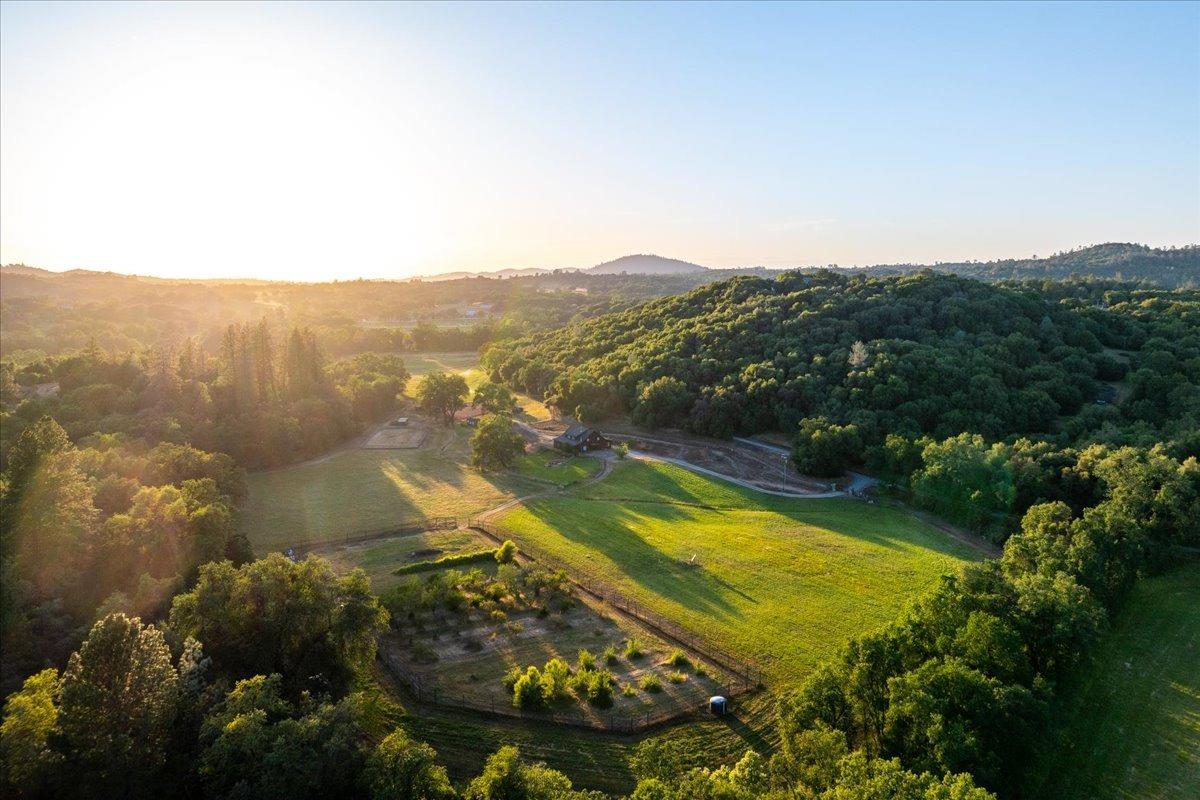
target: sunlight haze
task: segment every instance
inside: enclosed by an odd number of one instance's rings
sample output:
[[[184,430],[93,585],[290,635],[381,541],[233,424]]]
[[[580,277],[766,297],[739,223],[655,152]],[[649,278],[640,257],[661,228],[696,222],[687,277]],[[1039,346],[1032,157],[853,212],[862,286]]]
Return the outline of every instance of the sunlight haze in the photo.
[[[656,253],[715,267],[878,263],[1028,256],[1106,240],[1173,246],[1200,239],[1200,111],[1196,92],[1198,5],[1009,6],[459,5],[3,5],[2,13],[0,260],[56,269],[83,268],[177,277],[244,277],[315,280],[529,267],[584,267],[629,253]]]

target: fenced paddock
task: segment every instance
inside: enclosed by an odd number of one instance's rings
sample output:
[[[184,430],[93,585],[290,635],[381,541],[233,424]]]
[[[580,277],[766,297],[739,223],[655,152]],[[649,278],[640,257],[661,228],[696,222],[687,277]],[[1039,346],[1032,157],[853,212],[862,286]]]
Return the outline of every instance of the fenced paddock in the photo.
[[[525,709],[516,708],[502,694],[446,689],[419,678],[410,671],[396,650],[404,645],[385,636],[378,651],[378,657],[390,674],[410,692],[418,703],[515,718],[618,733],[638,733],[669,722],[704,713],[708,707],[708,697],[699,698],[692,705],[663,707],[633,711],[617,707],[606,709],[599,708]],[[737,698],[756,687],[736,679],[719,685],[713,692],[730,698],[726,713],[736,713],[738,706]]]
[[[522,558],[551,570],[564,572],[574,586],[594,600],[635,621],[668,642],[678,645],[699,655],[735,678],[738,691],[729,690],[731,695],[763,686],[763,672],[760,667],[729,653],[642,605],[620,595],[604,584],[579,575],[576,571],[544,552],[531,550],[524,545],[519,552]],[[471,520],[470,527],[499,545],[506,537],[488,527],[479,520]]]

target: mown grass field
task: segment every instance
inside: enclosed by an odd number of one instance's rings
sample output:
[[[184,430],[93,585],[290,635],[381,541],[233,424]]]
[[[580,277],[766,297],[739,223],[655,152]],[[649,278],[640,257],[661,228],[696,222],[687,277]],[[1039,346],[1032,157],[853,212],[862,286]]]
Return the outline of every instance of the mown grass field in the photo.
[[[308,542],[331,540],[435,517],[466,517],[495,506],[515,496],[545,488],[543,484],[528,481],[511,472],[481,473],[471,468],[464,456],[467,429],[438,430],[428,446],[418,450],[348,450],[323,461],[247,475],[248,496],[241,513],[241,526],[258,554]]]
[[[558,451],[544,450],[522,456],[513,464],[513,470],[520,474],[559,485],[572,484],[592,476],[599,472],[603,462],[594,458],[574,456],[566,456]]]
[[[1200,564],[1192,563],[1163,576],[1146,579],[1137,586],[1094,658],[1068,692],[1058,746],[1045,771],[1049,775],[1039,795],[1046,800],[1120,800],[1137,798],[1180,799],[1200,797]]]
[[[903,605],[945,572],[981,554],[904,511],[840,499],[814,500],[771,497],[665,464],[626,461],[604,482],[584,485],[564,495],[531,501],[497,516],[491,523],[520,544],[552,555],[578,573],[608,585],[716,643],[763,666],[769,681],[778,686],[793,685],[852,636],[874,629],[893,619]]]

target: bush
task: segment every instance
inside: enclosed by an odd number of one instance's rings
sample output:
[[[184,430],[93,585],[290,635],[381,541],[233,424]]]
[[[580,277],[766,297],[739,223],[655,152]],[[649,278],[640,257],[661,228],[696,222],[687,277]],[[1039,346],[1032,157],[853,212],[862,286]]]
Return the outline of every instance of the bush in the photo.
[[[679,671],[672,671],[667,674],[667,680],[673,684],[683,684],[687,679],[687,675]]]
[[[620,442],[615,445],[613,449],[616,455],[619,460],[624,460],[627,458],[629,451],[629,444],[626,442]]]
[[[668,657],[666,663],[671,666],[681,670],[690,668],[692,664],[690,660],[683,651],[679,649],[675,649]]]
[[[644,691],[652,693],[656,693],[661,692],[662,688],[661,682],[657,676],[652,674],[646,674],[640,681],[640,688]]]
[[[570,671],[566,662],[561,659],[555,658],[546,662],[541,675],[541,684],[543,701],[548,705],[559,703],[567,698],[570,680]]]
[[[523,675],[523,670],[518,666],[513,665],[503,676],[502,681],[507,693],[513,694],[515,685]]]
[[[488,549],[448,555],[437,559],[420,561],[400,566],[393,571],[394,575],[399,575],[438,570],[450,566],[489,560],[495,556],[498,558],[498,551],[494,549]]]
[[[603,658],[606,665],[611,666],[615,665],[618,661],[619,657],[615,647],[608,645],[603,652]]]
[[[590,704],[605,708],[612,706],[613,682],[612,675],[606,670],[595,670],[585,674],[582,681],[586,699]]]
[[[636,687],[631,683],[626,682],[621,689],[621,694],[626,697],[634,697],[637,693]]]
[[[519,709],[539,708],[544,702],[541,674],[537,667],[530,665],[513,685],[513,706]]]
[[[505,540],[494,552],[496,562],[500,564],[508,564],[512,562],[517,552],[517,546],[510,540]]]
[[[577,660],[577,664],[579,672],[590,672],[596,668],[596,660],[594,655],[586,649],[581,649],[578,653]]]
[[[624,657],[630,660],[634,660],[642,658],[645,654],[640,642],[636,637],[631,637],[625,642]]]

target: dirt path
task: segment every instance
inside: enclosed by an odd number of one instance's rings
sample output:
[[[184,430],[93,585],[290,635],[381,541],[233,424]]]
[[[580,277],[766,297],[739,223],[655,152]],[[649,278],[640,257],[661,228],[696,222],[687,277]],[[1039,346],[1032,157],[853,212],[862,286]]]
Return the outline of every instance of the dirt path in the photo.
[[[612,460],[607,458],[601,458],[601,469],[594,475],[577,482],[567,487],[557,487],[513,498],[478,514],[473,518],[479,521],[483,521],[529,500],[562,494],[571,489],[592,484],[602,480],[612,473]]]

